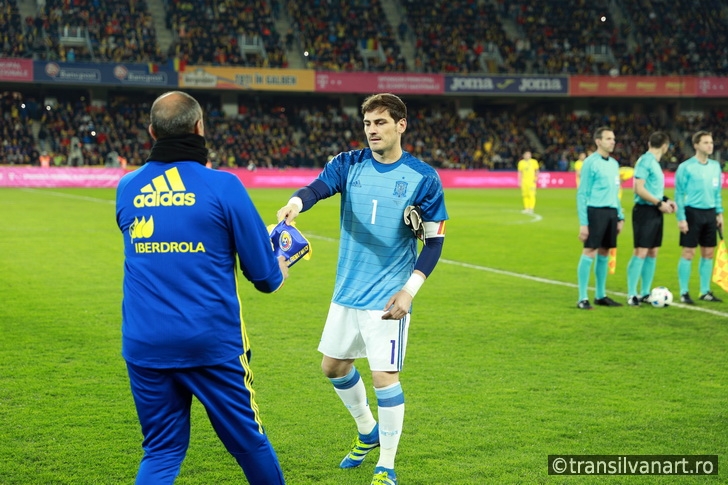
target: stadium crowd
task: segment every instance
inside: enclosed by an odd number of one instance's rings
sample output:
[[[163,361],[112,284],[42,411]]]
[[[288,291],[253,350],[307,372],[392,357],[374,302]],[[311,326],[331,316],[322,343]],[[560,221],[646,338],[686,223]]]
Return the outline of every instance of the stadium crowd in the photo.
[[[0,0],[0,21],[5,27],[0,35],[0,57],[30,58],[51,60],[161,63],[176,59],[191,64],[288,67],[288,55],[307,53],[308,67],[322,70],[484,73],[684,75],[723,75],[728,73],[728,53],[719,48],[728,38],[728,5],[725,0],[687,0],[638,2],[617,0],[596,4],[582,0],[560,0],[548,1],[399,0],[400,25],[390,25],[380,0],[356,0],[348,2],[280,0],[166,0],[166,25],[175,39],[166,53],[160,48],[152,16],[145,0],[38,0],[37,14],[21,19],[16,0]],[[73,37],[79,28],[88,30],[89,44],[61,42],[61,34]],[[261,40],[265,51],[241,50],[241,38]],[[414,57],[408,60],[402,53],[402,41],[409,40],[415,47]],[[277,19],[291,24],[288,32],[277,32]]]
[[[300,2],[299,0],[289,0],[286,5],[294,30],[298,32],[303,47],[307,54],[309,68],[320,70],[345,71],[403,71],[407,70],[394,30],[388,23],[379,0],[356,0],[332,3],[323,1]]]
[[[536,104],[522,116],[507,106],[478,105],[464,115],[458,113],[453,104],[414,99],[410,102],[407,131],[403,139],[404,148],[436,167],[470,169],[512,170],[525,150],[533,151],[545,170],[568,170],[570,162],[593,148],[592,136],[595,128],[604,125],[612,127],[617,135],[615,158],[625,165],[631,165],[645,151],[645,141],[650,133],[658,129],[666,130],[673,138],[672,150],[666,158],[670,169],[693,154],[689,136],[699,129],[712,130],[716,138],[716,156],[722,159],[728,151],[728,140],[723,140],[721,134],[728,132],[728,118],[723,110],[715,108],[704,117],[680,115],[666,122],[655,115],[594,111],[557,113]],[[47,106],[33,98],[10,92],[0,97],[1,164],[37,164],[45,151],[54,165],[96,165],[115,164],[108,156],[115,153],[132,165],[144,163],[152,144],[147,130],[150,99],[141,101],[133,94],[110,96],[105,105],[93,104],[86,98],[69,98],[59,94],[57,103]],[[219,100],[212,96],[205,101],[211,162],[216,165],[253,168],[320,167],[338,152],[365,146],[361,118],[329,99],[256,97],[241,102],[236,115],[224,114]]]
[[[79,61],[162,63],[174,58],[193,64],[287,67],[287,54],[300,47],[308,52],[308,67],[325,70],[365,71],[486,72],[569,74],[728,74],[728,54],[717,48],[728,38],[728,3],[724,0],[630,2],[613,0],[599,6],[582,0],[537,1],[399,0],[400,25],[390,26],[381,0],[356,0],[349,2],[277,0],[166,0],[166,25],[175,38],[167,53],[160,49],[147,0],[39,0],[37,14],[22,19],[16,0],[0,0],[0,57]],[[521,116],[507,107],[482,106],[462,115],[453,105],[412,100],[405,148],[438,167],[512,169],[524,150],[531,149],[547,170],[565,170],[579,153],[590,149],[593,127],[609,124],[617,134],[616,158],[629,165],[643,152],[646,135],[656,129],[668,129],[675,142],[669,160],[673,165],[691,154],[689,135],[701,127],[723,134],[728,127],[723,110],[715,109],[705,117],[679,116],[666,120],[653,114],[635,114],[626,110],[597,108],[589,112],[557,112],[534,105],[534,111]],[[95,106],[87,100],[58,95],[59,103],[46,107],[31,97],[10,93],[2,98],[0,163],[34,163],[51,153],[52,164],[105,164],[117,154],[131,164],[143,163],[150,147],[146,116],[149,106],[130,95],[116,95]],[[243,103],[237,116],[224,115],[216,99],[208,100],[211,157],[216,165],[251,167],[319,166],[338,151],[363,146],[360,118],[330,100],[292,99],[276,102],[273,96]],[[260,39],[266,49],[245,54],[238,43],[242,39]],[[77,35],[80,29],[88,33],[89,44],[71,45],[60,38]],[[414,63],[407,64],[401,48],[406,39],[414,44]],[[284,34],[276,31],[277,20],[287,19],[292,28]],[[718,135],[716,151],[724,154],[728,148]]]
[[[211,0],[197,1],[173,0],[167,3],[166,24],[173,31],[175,39],[168,52],[170,57],[179,59],[188,64],[228,66],[270,67],[285,68],[288,64],[281,34],[275,28],[274,8],[277,9],[277,2],[232,0],[215,1]],[[253,50],[244,53],[239,42],[240,37],[254,43],[260,40],[265,50]]]

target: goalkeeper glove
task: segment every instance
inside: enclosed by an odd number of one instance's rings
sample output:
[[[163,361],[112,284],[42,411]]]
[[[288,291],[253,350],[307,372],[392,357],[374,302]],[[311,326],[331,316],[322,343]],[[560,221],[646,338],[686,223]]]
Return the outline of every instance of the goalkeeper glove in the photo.
[[[403,216],[405,224],[410,228],[416,237],[424,242],[425,241],[424,226],[422,218],[422,212],[419,206],[410,205],[405,208]]]

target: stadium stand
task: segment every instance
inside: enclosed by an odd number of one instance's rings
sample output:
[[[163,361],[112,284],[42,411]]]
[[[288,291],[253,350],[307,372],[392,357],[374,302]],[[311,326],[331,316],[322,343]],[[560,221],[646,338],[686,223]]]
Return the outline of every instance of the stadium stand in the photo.
[[[333,3],[318,1],[301,2],[297,0],[289,0],[286,4],[294,29],[300,33],[304,49],[308,54],[308,67],[320,70],[343,71],[405,71],[407,67],[394,31],[387,21],[379,0],[354,0],[349,2]]]
[[[402,22],[392,29],[380,0],[355,0],[338,5],[320,0],[278,2],[274,0],[168,0],[165,20],[175,38],[168,52],[161,52],[147,0],[40,0],[36,16],[21,16],[17,0],[0,0],[0,57],[77,61],[162,63],[171,56],[193,63],[230,66],[287,67],[287,52],[300,46],[309,51],[309,67],[342,71],[417,71],[454,73],[627,74],[650,75],[683,74],[728,75],[728,53],[718,48],[728,38],[728,4],[724,1],[613,0],[598,6],[582,0],[537,1],[399,0]],[[599,125],[610,125],[617,134],[616,158],[629,165],[643,152],[646,135],[657,129],[667,130],[674,142],[669,158],[672,167],[692,153],[689,135],[701,128],[716,132],[716,155],[722,159],[728,151],[728,141],[721,138],[728,130],[725,112],[717,107],[704,114],[659,115],[623,106],[606,109],[604,104],[578,107],[568,99],[557,106],[531,101],[523,108],[475,100],[471,110],[459,108],[455,99],[409,99],[409,127],[404,139],[406,148],[438,167],[512,169],[524,149],[531,149],[548,170],[564,170],[579,152],[592,146],[591,132]],[[0,163],[36,164],[44,150],[53,154],[53,164],[68,164],[74,145],[80,145],[84,164],[105,165],[108,153],[117,153],[134,166],[143,162],[152,143],[146,131],[148,107],[154,95],[114,94],[96,104],[60,93],[44,92],[46,98],[59,100],[44,110],[40,93],[25,89],[25,95],[9,92],[2,96]],[[222,114],[219,95],[211,94],[207,100],[211,155],[216,165],[248,167],[320,166],[339,151],[365,146],[357,109],[342,109],[342,99],[265,95],[241,102],[240,112],[233,116]],[[403,39],[414,39],[416,60],[408,65],[399,47]],[[283,37],[277,31],[284,6],[291,29]]]
[[[241,0],[201,1],[173,0],[168,2],[167,24],[173,31],[176,40],[170,47],[169,56],[183,59],[189,64],[226,66],[231,65],[257,67],[287,67],[288,63],[281,35],[276,30],[272,4],[266,0],[246,1]]]
[[[467,73],[482,72],[497,72],[503,68],[504,64],[510,62],[515,49],[513,42],[509,41],[501,26],[501,22],[494,6],[488,3],[463,0],[442,1],[438,0],[402,0],[410,24],[416,36],[416,53],[420,70],[427,72]]]
[[[531,50],[525,52],[533,63],[533,71],[538,73],[553,74],[607,74],[616,64],[614,51],[621,52],[626,48],[625,42],[620,30],[604,5],[580,0],[555,0],[547,2],[532,0],[526,2],[517,2],[517,9],[511,4],[511,11],[515,16],[515,21],[522,29],[524,38],[529,40]]]
[[[706,75],[728,75],[728,54],[718,46],[724,46],[728,38],[728,25],[726,21],[728,7],[724,1],[714,0],[704,0],[697,2],[687,0],[638,2],[627,0],[621,0],[620,5],[628,13],[627,17],[634,26],[635,48],[633,52],[626,53],[622,63],[622,74],[671,75],[691,74]]]
[[[159,50],[153,23],[144,1],[112,0],[72,0],[46,0],[38,4],[38,12],[34,18],[26,18],[23,32],[16,38],[27,46],[25,57],[72,62],[161,62],[166,58]]]
[[[398,25],[391,26],[380,0],[357,0],[336,4],[319,0],[288,0],[283,4],[276,0],[166,0],[166,26],[174,40],[169,48],[162,50],[146,0],[39,0],[37,15],[21,18],[17,0],[1,0],[0,17],[3,27],[0,55],[6,57],[77,61],[163,63],[174,57],[190,64],[266,67],[288,67],[290,54],[302,49],[308,53],[308,68],[339,71],[404,71],[423,72],[646,75],[728,75],[728,53],[719,48],[728,38],[728,6],[724,0],[629,1],[613,0],[600,5],[581,0],[534,1],[400,0],[395,3],[403,17]],[[402,47],[405,38],[416,46],[413,58],[405,58]],[[289,19],[290,30],[278,32],[277,19]]]

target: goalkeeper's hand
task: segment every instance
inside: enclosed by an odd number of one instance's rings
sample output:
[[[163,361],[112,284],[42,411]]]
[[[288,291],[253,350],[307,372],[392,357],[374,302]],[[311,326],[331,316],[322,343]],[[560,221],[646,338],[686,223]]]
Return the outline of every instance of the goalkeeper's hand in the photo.
[[[291,225],[295,219],[300,213],[303,207],[301,199],[297,197],[293,197],[289,201],[287,205],[278,210],[277,215],[277,221],[279,222],[285,220],[285,224]]]
[[[416,237],[424,242],[425,241],[424,226],[422,218],[422,212],[419,206],[410,205],[405,208],[403,216],[405,224],[410,228]]]

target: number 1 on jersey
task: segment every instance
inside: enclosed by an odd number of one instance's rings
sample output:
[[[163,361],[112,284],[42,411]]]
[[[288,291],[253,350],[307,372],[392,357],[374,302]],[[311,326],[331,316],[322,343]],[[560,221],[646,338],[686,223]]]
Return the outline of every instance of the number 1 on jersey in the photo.
[[[371,224],[374,225],[375,223],[376,218],[377,206],[378,201],[375,199],[372,200],[373,207],[371,219]]]

